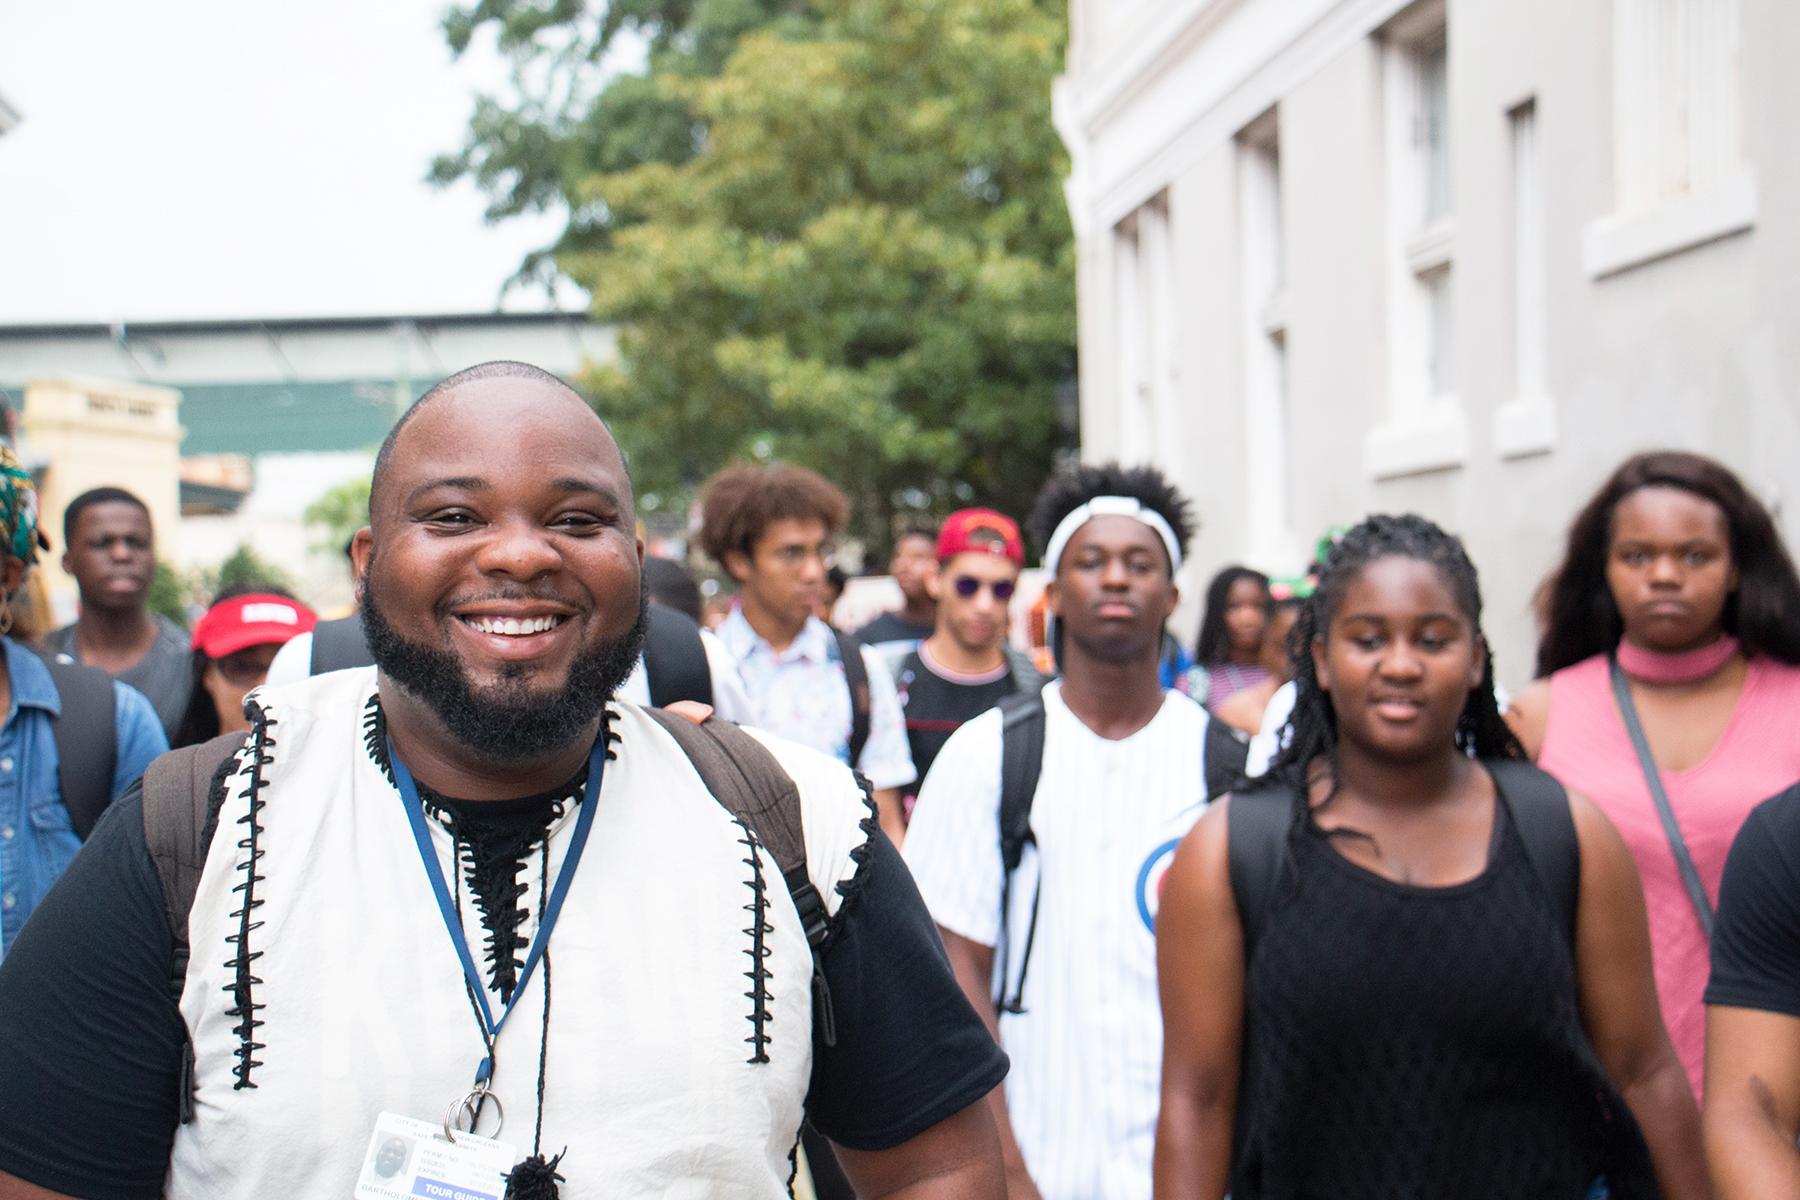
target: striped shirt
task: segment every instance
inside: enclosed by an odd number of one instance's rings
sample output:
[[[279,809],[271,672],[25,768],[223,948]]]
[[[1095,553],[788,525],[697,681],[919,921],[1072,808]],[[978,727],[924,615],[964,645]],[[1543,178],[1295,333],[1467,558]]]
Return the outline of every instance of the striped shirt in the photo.
[[[1205,799],[1201,754],[1207,716],[1197,704],[1171,693],[1149,725],[1122,741],[1101,738],[1073,715],[1060,698],[1060,681],[1045,686],[1045,750],[1031,818],[1037,849],[1028,848],[1014,880],[1006,979],[1016,981],[1041,861],[1043,886],[1022,1014],[1002,1016],[1001,1041],[1014,1064],[1005,1087],[1011,1122],[1033,1180],[1046,1200],[1143,1200],[1151,1195],[1151,1155],[1159,1101],[1161,1037],[1153,929],[1159,886],[1180,840],[1197,818]],[[1001,714],[992,710],[968,722],[946,743],[923,787],[902,852],[939,926],[987,947],[999,942],[1003,876],[996,841],[1001,763]]]

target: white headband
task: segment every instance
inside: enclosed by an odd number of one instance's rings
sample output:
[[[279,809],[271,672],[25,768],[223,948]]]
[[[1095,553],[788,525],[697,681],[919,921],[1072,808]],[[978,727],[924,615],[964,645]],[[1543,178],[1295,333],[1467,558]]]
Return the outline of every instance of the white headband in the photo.
[[[1175,532],[1163,516],[1134,498],[1109,495],[1096,497],[1076,508],[1063,518],[1049,538],[1043,558],[1044,569],[1052,577],[1056,576],[1060,559],[1074,533],[1093,518],[1101,516],[1124,516],[1136,519],[1158,534],[1165,545],[1170,561],[1172,574],[1181,568],[1182,558]]]

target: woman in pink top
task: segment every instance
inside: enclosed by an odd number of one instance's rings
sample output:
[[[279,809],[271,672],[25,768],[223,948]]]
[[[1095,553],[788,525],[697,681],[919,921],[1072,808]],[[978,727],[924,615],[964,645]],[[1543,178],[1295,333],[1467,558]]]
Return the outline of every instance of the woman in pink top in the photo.
[[[1540,591],[1539,680],[1518,697],[1508,715],[1533,758],[1570,788],[1588,795],[1612,819],[1633,853],[1645,888],[1659,997],[1666,1024],[1696,1093],[1701,1090],[1704,1050],[1703,992],[1709,968],[1708,926],[1729,844],[1752,807],[1800,779],[1800,579],[1767,511],[1729,470],[1701,455],[1658,451],[1628,459],[1574,520],[1563,562]],[[1665,794],[1704,893],[1704,916],[1687,884],[1613,690],[1613,662],[1621,669]]]

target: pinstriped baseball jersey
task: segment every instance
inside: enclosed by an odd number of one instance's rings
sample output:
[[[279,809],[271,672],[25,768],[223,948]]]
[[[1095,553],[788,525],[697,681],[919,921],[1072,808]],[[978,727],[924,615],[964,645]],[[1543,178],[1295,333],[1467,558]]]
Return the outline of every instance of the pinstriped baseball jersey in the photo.
[[[1151,1194],[1151,1154],[1159,1097],[1162,1040],[1152,931],[1160,884],[1179,841],[1196,820],[1206,799],[1201,758],[1207,715],[1197,704],[1171,692],[1153,721],[1125,740],[1102,739],[1070,712],[1055,681],[1045,688],[1045,749],[1030,821],[1036,838],[1014,880],[1005,978],[1016,981],[1036,884],[1043,881],[1038,921],[1021,1014],[1001,1016],[1001,1040],[1014,1065],[1005,1087],[1011,1120],[1031,1175],[1046,1200],[1142,1200]],[[905,858],[939,926],[988,947],[999,940],[1003,880],[997,840],[1001,753],[1001,714],[991,711],[965,724],[947,743],[924,783],[904,847]]]

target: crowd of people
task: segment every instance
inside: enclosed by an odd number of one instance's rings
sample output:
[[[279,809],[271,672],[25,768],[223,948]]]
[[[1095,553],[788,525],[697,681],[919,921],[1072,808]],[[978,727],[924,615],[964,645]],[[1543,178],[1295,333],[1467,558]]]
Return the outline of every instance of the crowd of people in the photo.
[[[1572,520],[1562,560],[1540,589],[1537,681],[1509,696],[1497,685],[1477,570],[1458,538],[1418,514],[1369,516],[1322,539],[1315,561],[1288,578],[1231,565],[1213,575],[1192,645],[1170,630],[1195,522],[1186,497],[1152,467],[1088,464],[1057,473],[1020,515],[973,507],[896,533],[890,570],[903,606],[850,633],[831,624],[832,546],[851,515],[845,491],[796,464],[731,465],[702,486],[695,544],[729,581],[732,604],[713,621],[686,564],[644,557],[628,471],[602,420],[559,379],[520,362],[466,369],[430,388],[394,426],[374,463],[368,524],[351,543],[358,609],[329,622],[277,587],[233,588],[186,630],[148,610],[155,532],[137,497],[104,487],[67,506],[63,562],[80,589],[79,619],[35,642],[0,636],[0,1197],[784,1196],[933,1198],[1760,1197],[1800,1193],[1800,743],[1783,720],[1800,696],[1800,580],[1769,512],[1724,465],[1681,451],[1634,455]],[[0,450],[0,632],[44,537],[29,475]],[[1009,639],[1030,538],[1045,577],[1041,654]]]

